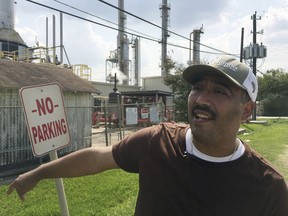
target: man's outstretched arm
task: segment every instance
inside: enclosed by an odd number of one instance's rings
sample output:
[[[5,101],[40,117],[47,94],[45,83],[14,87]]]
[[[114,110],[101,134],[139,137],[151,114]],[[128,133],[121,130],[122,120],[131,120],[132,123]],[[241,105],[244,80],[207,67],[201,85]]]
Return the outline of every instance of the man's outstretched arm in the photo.
[[[21,175],[13,182],[8,186],[7,194],[10,194],[15,188],[21,200],[24,200],[25,194],[36,186],[39,181],[43,179],[54,178],[77,177],[87,175],[96,174],[109,169],[118,168],[118,166],[114,160],[112,153],[112,146],[107,147],[93,147],[77,151],[63,157],[40,166],[35,169]]]

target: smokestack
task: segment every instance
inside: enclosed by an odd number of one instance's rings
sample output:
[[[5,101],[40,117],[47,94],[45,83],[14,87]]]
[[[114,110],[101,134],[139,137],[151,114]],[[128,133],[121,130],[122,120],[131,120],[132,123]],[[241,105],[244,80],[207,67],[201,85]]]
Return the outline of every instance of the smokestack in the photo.
[[[122,10],[118,10],[118,34],[117,38],[118,54],[118,61],[119,69],[124,75],[128,77],[128,79],[127,80],[123,80],[123,84],[126,85],[128,85],[129,84],[129,40],[125,34],[124,33],[126,26],[126,16],[124,12],[123,13],[124,7],[124,0],[118,0],[118,7]]]
[[[0,1],[0,19],[1,23],[0,28],[14,29],[14,0],[4,0]]]
[[[27,47],[20,35],[14,30],[14,0],[0,0],[0,51],[14,51],[19,50],[24,47],[26,48]]]

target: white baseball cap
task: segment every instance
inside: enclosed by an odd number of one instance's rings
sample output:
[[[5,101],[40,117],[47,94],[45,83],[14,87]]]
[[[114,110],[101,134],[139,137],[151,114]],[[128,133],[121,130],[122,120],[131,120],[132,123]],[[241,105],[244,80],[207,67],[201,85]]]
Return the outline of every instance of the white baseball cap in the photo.
[[[252,101],[256,101],[257,96],[258,92],[258,84],[256,76],[253,73],[250,67],[243,63],[230,56],[225,56],[215,60],[209,64],[201,64],[193,65],[188,67],[184,70],[182,75],[185,80],[190,83],[194,84],[199,76],[205,74],[205,72],[222,74],[229,79],[234,83],[243,89],[246,90]]]

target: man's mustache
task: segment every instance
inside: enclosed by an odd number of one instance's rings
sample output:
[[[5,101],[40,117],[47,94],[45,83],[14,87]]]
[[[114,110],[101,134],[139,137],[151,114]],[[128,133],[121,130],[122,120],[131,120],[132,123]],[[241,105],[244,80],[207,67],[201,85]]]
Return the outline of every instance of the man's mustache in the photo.
[[[216,118],[217,115],[216,112],[214,112],[208,105],[204,105],[196,104],[192,106],[192,114],[195,115],[196,115],[195,112],[195,110],[199,110],[204,111],[208,113],[213,117],[211,118]]]

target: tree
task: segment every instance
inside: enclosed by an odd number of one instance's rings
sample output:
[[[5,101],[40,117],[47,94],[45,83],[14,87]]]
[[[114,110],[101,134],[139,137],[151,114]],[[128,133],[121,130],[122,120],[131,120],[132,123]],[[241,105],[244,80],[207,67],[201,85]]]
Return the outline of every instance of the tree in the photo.
[[[187,102],[188,96],[191,90],[191,84],[188,83],[183,79],[182,74],[185,68],[183,64],[178,64],[174,62],[173,62],[169,64],[169,69],[167,66],[166,70],[168,71],[168,75],[164,78],[164,83],[171,88],[173,95],[174,93],[174,97],[175,111],[176,111],[175,116],[175,121],[180,122],[186,122],[188,121],[187,108]]]
[[[268,70],[264,75],[263,73],[263,77],[258,77],[259,87],[258,100],[263,107],[263,115],[272,116],[287,116],[288,114],[288,74],[282,69],[271,69],[273,70]]]

